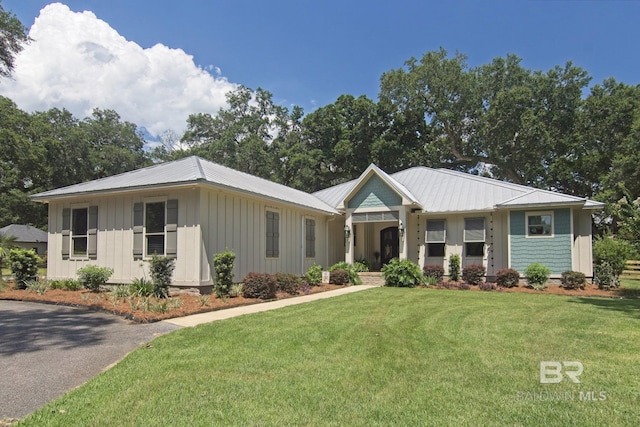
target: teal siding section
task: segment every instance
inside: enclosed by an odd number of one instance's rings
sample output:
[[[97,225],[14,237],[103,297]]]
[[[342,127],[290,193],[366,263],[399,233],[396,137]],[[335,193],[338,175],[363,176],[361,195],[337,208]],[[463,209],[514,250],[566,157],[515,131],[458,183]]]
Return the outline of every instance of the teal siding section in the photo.
[[[394,206],[398,206],[402,204],[402,198],[380,178],[376,175],[373,175],[353,197],[348,202],[348,208],[360,208]]]
[[[552,211],[554,215],[553,224],[554,236],[550,238],[526,238],[526,213],[535,211],[510,211],[510,230],[511,244],[510,249],[511,267],[523,274],[525,269],[532,263],[540,263],[550,268],[553,274],[558,275],[565,271],[572,269],[571,213],[570,209],[557,209]]]

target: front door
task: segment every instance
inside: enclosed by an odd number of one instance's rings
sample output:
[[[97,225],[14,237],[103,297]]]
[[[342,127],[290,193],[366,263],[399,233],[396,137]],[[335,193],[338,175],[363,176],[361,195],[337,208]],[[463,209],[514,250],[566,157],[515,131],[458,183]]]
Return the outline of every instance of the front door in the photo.
[[[390,260],[399,256],[399,249],[398,230],[397,226],[393,226],[381,230],[380,235],[380,242],[381,246],[380,250],[381,258],[381,265],[384,265],[390,261]]]

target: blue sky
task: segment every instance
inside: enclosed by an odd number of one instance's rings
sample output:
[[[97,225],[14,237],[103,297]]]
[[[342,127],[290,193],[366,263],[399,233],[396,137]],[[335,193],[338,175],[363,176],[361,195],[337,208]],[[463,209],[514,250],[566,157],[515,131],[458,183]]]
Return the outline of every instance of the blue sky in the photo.
[[[284,1],[132,0],[63,0],[73,13],[89,10],[127,40],[147,49],[158,44],[192,55],[195,66],[209,71],[216,80],[255,88],[261,87],[273,93],[275,101],[285,106],[300,105],[308,112],[334,101],[340,94],[365,95],[376,100],[381,73],[402,66],[405,60],[442,47],[452,53],[458,51],[467,55],[472,66],[483,64],[512,52],[523,58],[524,67],[545,71],[569,61],[587,70],[593,78],[592,83],[599,83],[609,76],[629,84],[639,84],[640,1],[562,1],[548,0],[526,1],[410,1],[288,0]],[[3,0],[2,7],[15,13],[24,24],[30,27],[48,0]],[[40,103],[21,101],[28,109],[49,107],[40,93]],[[24,92],[22,88],[5,91],[7,95]]]

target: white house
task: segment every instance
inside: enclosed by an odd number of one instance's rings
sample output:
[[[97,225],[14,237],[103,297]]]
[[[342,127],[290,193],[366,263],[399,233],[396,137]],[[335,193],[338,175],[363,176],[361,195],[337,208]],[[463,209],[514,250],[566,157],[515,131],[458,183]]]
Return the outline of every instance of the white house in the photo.
[[[389,175],[372,164],[358,179],[311,194],[231,169],[197,157],[191,157],[37,194],[32,199],[49,204],[48,275],[50,279],[74,277],[78,268],[90,264],[113,268],[112,283],[125,283],[148,274],[148,264],[143,261],[154,253],[175,257],[174,286],[212,286],[212,260],[214,254],[229,249],[236,253],[235,276],[239,281],[249,272],[287,272],[301,274],[314,264],[329,266],[339,261],[364,259],[377,268],[393,257],[410,258],[421,265],[438,264],[447,268],[449,255],[461,254],[463,265],[476,263],[485,265],[489,278],[502,268],[510,267],[522,272],[530,263],[540,262],[551,268],[555,277],[567,270],[578,270],[592,277],[591,232],[591,213],[603,205],[589,200],[448,170],[417,167]]]

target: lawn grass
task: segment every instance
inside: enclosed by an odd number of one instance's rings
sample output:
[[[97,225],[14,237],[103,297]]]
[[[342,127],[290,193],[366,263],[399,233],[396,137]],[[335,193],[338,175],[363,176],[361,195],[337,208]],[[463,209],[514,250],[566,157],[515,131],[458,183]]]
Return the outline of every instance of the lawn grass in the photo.
[[[395,425],[460,426],[599,425],[634,426],[638,424],[640,341],[640,300],[586,298],[491,292],[472,292],[425,289],[376,288],[358,293],[181,330],[155,339],[150,347],[136,350],[113,368],[28,417],[23,425],[152,426],[271,425],[348,426]],[[579,383],[540,384],[540,361],[580,361],[585,367]],[[599,400],[584,400],[593,393]]]

